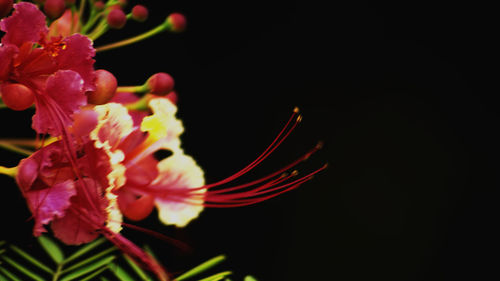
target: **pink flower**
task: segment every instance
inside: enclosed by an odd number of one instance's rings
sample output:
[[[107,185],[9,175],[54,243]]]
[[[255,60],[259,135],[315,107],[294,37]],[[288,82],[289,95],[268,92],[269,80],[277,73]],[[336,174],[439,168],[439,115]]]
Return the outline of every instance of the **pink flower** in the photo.
[[[40,134],[48,133],[57,136],[65,134],[65,128],[72,123],[71,115],[86,103],[85,92],[95,90],[94,80],[93,57],[95,53],[91,40],[84,36],[75,34],[65,38],[60,37],[49,37],[44,15],[36,6],[30,3],[22,2],[14,5],[15,10],[12,15],[0,22],[0,29],[5,32],[0,45],[0,80],[2,88],[2,97],[6,104],[19,102],[16,98],[19,93],[19,89],[24,89],[24,97],[29,98],[30,90],[36,106],[36,112],[33,118],[33,128]],[[22,87],[7,87],[13,85],[22,85]]]

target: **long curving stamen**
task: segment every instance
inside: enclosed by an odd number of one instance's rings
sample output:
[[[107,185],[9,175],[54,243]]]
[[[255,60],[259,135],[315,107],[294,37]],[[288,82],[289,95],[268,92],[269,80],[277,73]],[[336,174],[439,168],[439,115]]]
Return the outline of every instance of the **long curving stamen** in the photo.
[[[240,177],[255,167],[271,154],[289,135],[293,131],[297,125],[301,120],[301,116],[297,114],[299,112],[298,108],[294,108],[293,114],[285,125],[270,145],[266,149],[263,153],[256,158],[255,160],[239,171],[232,175],[224,179],[214,183],[210,184],[204,186],[204,188],[210,188],[224,184],[234,180]],[[288,128],[291,123],[292,123],[291,128]]]

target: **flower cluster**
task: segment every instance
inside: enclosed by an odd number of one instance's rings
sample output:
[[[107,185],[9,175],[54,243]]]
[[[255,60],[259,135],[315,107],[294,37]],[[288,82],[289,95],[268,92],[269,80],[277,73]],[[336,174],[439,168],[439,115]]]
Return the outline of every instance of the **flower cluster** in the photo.
[[[49,224],[53,235],[65,243],[74,245],[91,242],[102,234],[138,262],[156,273],[161,280],[167,280],[168,276],[162,267],[136,246],[120,234],[123,217],[135,221],[145,219],[156,207],[161,223],[182,227],[198,216],[204,207],[233,207],[254,204],[271,198],[297,187],[325,168],[321,168],[301,177],[291,169],[319,149],[320,144],[295,161],[265,177],[237,185],[231,183],[258,165],[284,141],[301,119],[297,109],[271,145],[253,162],[230,177],[214,183],[206,184],[203,171],[192,157],[186,154],[182,148],[180,137],[184,130],[182,122],[176,117],[177,101],[173,78],[167,73],[153,74],[142,86],[117,86],[117,80],[113,74],[103,69],[94,69],[96,51],[104,51],[134,43],[164,31],[178,32],[184,30],[186,22],[182,14],[174,13],[156,28],[138,36],[97,48],[92,43],[110,29],[123,28],[127,20],[145,21],[149,11],[142,5],[133,6],[129,14],[125,14],[126,1],[78,1],[51,0],[16,3],[1,0],[0,5],[0,28],[4,33],[0,47],[0,93],[4,106],[13,110],[23,110],[35,107],[31,125],[39,137],[33,144],[34,151],[13,168],[0,167],[0,172],[13,176],[32,213],[34,222],[33,235],[38,236],[47,231]],[[163,159],[156,159],[155,152],[167,149],[171,155]],[[9,146],[17,147],[13,141]]]

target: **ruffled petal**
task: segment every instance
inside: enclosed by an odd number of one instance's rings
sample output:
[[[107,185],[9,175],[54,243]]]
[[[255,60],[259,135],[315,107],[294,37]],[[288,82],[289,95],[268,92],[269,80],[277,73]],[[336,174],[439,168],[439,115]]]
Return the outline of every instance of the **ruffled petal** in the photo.
[[[158,164],[159,175],[151,185],[151,189],[153,189],[161,196],[156,196],[155,204],[158,210],[160,221],[166,224],[170,224],[182,227],[188,224],[192,219],[196,218],[203,209],[203,206],[205,189],[195,189],[204,185],[204,174],[202,170],[196,163],[192,157],[182,154],[175,154],[161,161]]]
[[[44,225],[48,224],[54,219],[61,218],[66,215],[66,211],[70,205],[70,198],[76,194],[76,192],[73,181],[68,180],[44,189],[36,190],[32,190],[25,193],[26,200],[33,214],[35,222],[33,233],[36,237],[47,231],[45,230]]]
[[[88,178],[84,178],[75,182],[75,186],[77,191],[77,195],[71,198],[71,209],[66,213],[64,217],[53,220],[51,226],[55,236],[65,243],[71,245],[78,245],[83,243],[87,243],[97,238],[98,234],[97,230],[101,228],[105,224],[106,218],[103,206],[106,203],[101,195],[102,189],[96,181]],[[84,192],[88,194],[93,203],[87,202]],[[97,211],[93,206],[97,206]]]
[[[47,79],[45,91],[42,95],[37,95],[37,101],[36,112],[33,118],[33,127],[39,134],[48,133],[54,136],[60,135],[62,129],[71,125],[72,121],[71,116],[82,106],[86,104],[86,97],[83,90],[83,80],[77,72],[66,70],[60,70]]]
[[[0,45],[0,81],[5,81],[8,77],[11,71],[12,67],[12,62],[14,57],[18,50],[15,45]]]
[[[153,114],[144,118],[141,124],[141,130],[149,133],[151,139],[150,142],[155,142],[162,139],[161,144],[162,142],[161,148],[164,148],[174,150],[180,146],[179,136],[183,133],[184,129],[181,121],[175,117],[178,108],[167,98],[154,98],[148,103],[153,113]]]
[[[6,33],[2,39],[2,44],[13,44],[20,47],[24,42],[38,42],[44,34],[48,33],[48,29],[46,25],[45,16],[37,7],[37,6],[31,3],[22,2],[14,5],[15,11],[7,18],[3,19],[0,23],[0,29]]]
[[[80,34],[75,34],[68,37],[63,40],[65,47],[60,50],[56,58],[58,69],[72,70],[79,73],[84,82],[84,91],[95,91],[96,87],[94,82],[95,78],[94,70],[93,66],[95,61],[93,58],[95,54],[95,50],[92,45],[92,41],[87,37]]]

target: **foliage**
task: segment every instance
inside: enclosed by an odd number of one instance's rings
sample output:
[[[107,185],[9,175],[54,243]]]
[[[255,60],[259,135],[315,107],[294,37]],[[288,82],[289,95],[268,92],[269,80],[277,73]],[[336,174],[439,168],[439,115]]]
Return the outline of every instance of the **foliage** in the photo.
[[[80,247],[67,256],[61,247],[53,240],[46,236],[39,236],[38,241],[40,246],[50,259],[50,261],[42,257],[35,257],[14,244],[10,244],[5,241],[0,241],[0,281],[19,281],[26,280],[45,281],[49,280],[56,281],[63,281],[78,280],[82,281],[93,280],[110,281],[114,280],[127,281],[151,281],[155,280],[131,259],[113,246],[110,246],[105,238],[101,238]],[[199,276],[219,264],[227,258],[220,254],[176,277],[172,281],[195,280],[191,278]],[[220,280],[231,281],[228,277],[233,272],[229,271],[224,271],[196,280],[203,281],[216,281]],[[246,276],[244,281],[257,281],[253,276]],[[146,252],[155,257],[150,248],[145,247]]]

